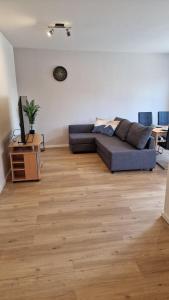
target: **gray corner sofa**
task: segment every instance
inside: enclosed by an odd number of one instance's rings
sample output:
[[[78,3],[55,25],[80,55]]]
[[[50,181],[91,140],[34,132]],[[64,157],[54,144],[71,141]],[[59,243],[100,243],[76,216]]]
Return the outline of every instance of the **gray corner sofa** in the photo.
[[[156,161],[156,154],[153,137],[151,135],[151,128],[146,127],[137,123],[132,123],[127,120],[121,119],[119,124],[117,127],[113,136],[109,136],[99,133],[92,133],[95,124],[73,125],[69,125],[69,142],[70,148],[73,153],[82,153],[97,152],[106,164],[110,171],[135,170],[151,170],[155,167]]]

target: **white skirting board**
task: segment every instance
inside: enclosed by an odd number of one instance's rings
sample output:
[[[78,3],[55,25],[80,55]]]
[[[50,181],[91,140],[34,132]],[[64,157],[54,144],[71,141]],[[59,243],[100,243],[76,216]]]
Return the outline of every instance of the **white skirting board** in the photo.
[[[59,144],[55,145],[45,145],[45,148],[66,148],[70,145],[66,144]]]
[[[169,224],[169,216],[168,216],[164,213],[162,213],[162,216],[165,221]]]
[[[0,194],[2,192],[5,186],[6,182],[6,180],[4,180],[0,185]]]
[[[11,172],[11,169],[8,170],[10,171],[8,171],[6,176],[2,184],[0,184],[0,194],[2,192],[6,184],[7,180],[8,177],[10,172]]]

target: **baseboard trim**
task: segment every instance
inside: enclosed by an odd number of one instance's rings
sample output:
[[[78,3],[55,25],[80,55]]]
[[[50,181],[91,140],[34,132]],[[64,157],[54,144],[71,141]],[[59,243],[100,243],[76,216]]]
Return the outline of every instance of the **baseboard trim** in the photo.
[[[0,194],[2,192],[7,182],[7,179],[11,171],[11,169],[9,169],[4,179],[4,183],[3,181],[2,185],[0,185]]]
[[[162,213],[162,216],[165,221],[169,224],[169,216],[168,216],[164,213]]]
[[[68,144],[58,144],[54,145],[45,145],[45,148],[67,148],[68,146]]]
[[[0,194],[2,192],[6,184],[6,180],[5,179],[1,185],[0,183]]]

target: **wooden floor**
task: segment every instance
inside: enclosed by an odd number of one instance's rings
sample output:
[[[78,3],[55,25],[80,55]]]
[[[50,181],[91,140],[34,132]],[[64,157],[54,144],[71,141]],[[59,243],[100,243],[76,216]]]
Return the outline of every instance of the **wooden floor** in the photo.
[[[38,182],[8,184],[0,197],[0,300],[123,300],[129,299],[140,300],[169,300],[169,227],[161,217],[164,201],[166,171],[159,168],[152,172],[123,172],[111,174],[97,154],[71,154],[68,149],[50,149],[42,154],[43,165],[42,172],[42,180]]]

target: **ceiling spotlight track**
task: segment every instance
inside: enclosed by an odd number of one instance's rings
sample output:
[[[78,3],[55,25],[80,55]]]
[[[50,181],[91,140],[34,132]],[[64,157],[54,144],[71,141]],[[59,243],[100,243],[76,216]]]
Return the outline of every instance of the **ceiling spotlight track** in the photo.
[[[52,37],[52,36],[54,33],[55,29],[65,29],[67,37],[70,37],[71,35],[71,31],[72,27],[67,25],[63,23],[57,23],[53,25],[49,25],[48,28],[47,33],[48,37]]]

